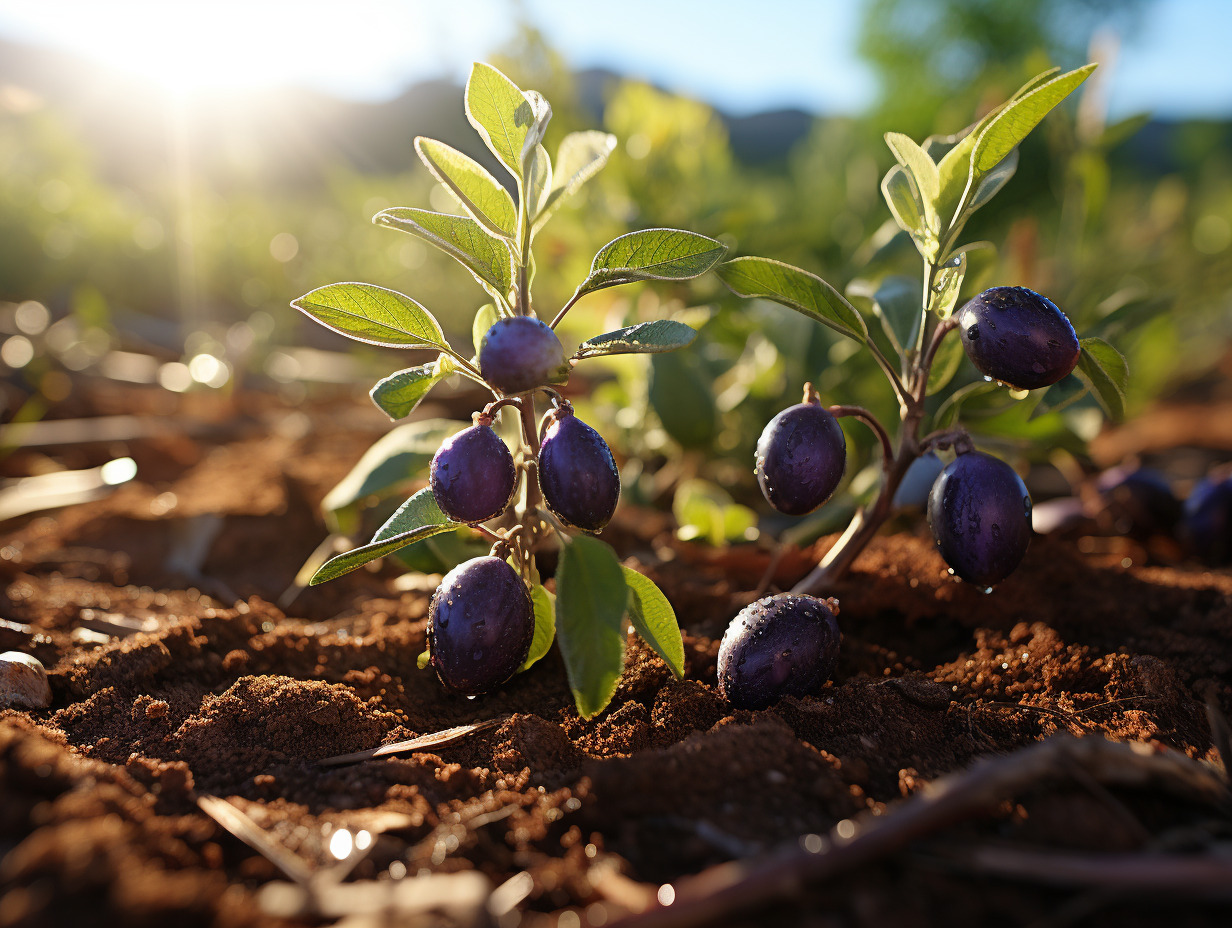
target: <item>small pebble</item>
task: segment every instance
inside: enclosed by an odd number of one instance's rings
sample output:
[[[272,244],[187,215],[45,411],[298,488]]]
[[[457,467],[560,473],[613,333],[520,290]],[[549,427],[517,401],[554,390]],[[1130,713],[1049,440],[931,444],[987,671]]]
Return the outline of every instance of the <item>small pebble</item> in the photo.
[[[50,705],[52,696],[45,669],[37,659],[30,655],[15,651],[0,653],[0,708],[44,708]]]

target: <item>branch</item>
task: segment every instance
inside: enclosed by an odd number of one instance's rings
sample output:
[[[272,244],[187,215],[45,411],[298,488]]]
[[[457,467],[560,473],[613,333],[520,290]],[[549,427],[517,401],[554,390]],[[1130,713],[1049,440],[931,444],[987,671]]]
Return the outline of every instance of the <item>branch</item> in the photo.
[[[856,418],[863,422],[875,433],[881,444],[883,452],[883,470],[888,470],[894,459],[894,452],[891,440],[886,430],[873,414],[863,407],[848,405],[836,405],[828,407],[828,411],[836,417],[851,417]]]
[[[796,896],[804,883],[827,880],[898,852],[912,842],[963,821],[995,811],[1002,803],[1022,792],[1072,778],[1074,769],[1080,769],[1101,783],[1130,787],[1158,786],[1183,798],[1227,809],[1232,798],[1224,781],[1213,768],[1176,752],[1141,743],[1116,743],[1093,737],[1058,736],[1005,755],[982,759],[965,771],[942,778],[923,791],[891,807],[881,816],[866,815],[839,823],[828,837],[812,836],[793,846],[759,860],[736,861],[712,867],[676,883],[672,905],[657,904],[612,923],[627,928],[681,928],[733,920],[733,914]]]

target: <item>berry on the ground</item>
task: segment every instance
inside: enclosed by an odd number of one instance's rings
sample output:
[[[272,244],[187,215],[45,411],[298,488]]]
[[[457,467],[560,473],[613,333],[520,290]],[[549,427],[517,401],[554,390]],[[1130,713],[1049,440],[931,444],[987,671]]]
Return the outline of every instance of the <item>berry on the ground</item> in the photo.
[[[1232,473],[1225,476],[1215,475],[1208,476],[1195,487],[1186,501],[1181,533],[1182,539],[1194,554],[1207,563],[1216,566],[1232,564]]]
[[[719,692],[733,707],[745,709],[765,708],[784,696],[805,696],[817,693],[833,673],[837,662],[841,637],[835,614],[837,602],[805,595],[784,593],[760,599],[746,607],[732,620],[720,644],[717,668]]]

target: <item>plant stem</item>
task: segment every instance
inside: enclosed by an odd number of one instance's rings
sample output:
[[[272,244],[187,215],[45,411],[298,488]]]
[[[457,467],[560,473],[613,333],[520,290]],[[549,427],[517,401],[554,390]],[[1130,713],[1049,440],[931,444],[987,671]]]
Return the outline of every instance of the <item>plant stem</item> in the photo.
[[[525,484],[525,505],[517,514],[522,527],[521,532],[522,542],[521,551],[529,566],[533,566],[533,553],[540,534],[540,506],[542,498],[537,475],[537,457],[539,449],[539,440],[536,425],[534,393],[528,393],[519,398],[516,404],[520,412],[522,436],[524,447],[521,463]]]
[[[579,300],[582,294],[580,287],[569,299],[549,325],[554,329],[562,320],[571,307]]]
[[[911,465],[927,448],[918,435],[924,418],[929,373],[941,341],[958,325],[952,317],[941,321],[928,333],[928,309],[937,266],[925,259],[921,314],[915,345],[909,360],[905,386],[895,375],[889,377],[900,399],[901,426],[897,449],[893,448],[887,431],[873,415],[860,407],[844,406],[829,407],[834,415],[854,415],[870,426],[878,436],[883,448],[882,480],[878,495],[872,505],[857,512],[847,529],[811,572],[793,588],[792,592],[814,594],[830,590],[844,575],[892,512],[894,495]],[[935,442],[940,436],[935,434],[928,437]],[[889,363],[882,363],[883,370]]]

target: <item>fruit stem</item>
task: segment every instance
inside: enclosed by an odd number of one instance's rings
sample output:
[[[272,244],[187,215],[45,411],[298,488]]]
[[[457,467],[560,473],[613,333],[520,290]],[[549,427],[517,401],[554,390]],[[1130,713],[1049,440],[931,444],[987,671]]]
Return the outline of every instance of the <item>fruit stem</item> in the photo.
[[[579,287],[549,324],[550,328],[555,329],[569,310],[580,298],[583,294],[581,287]]]
[[[861,420],[875,433],[881,444],[883,452],[883,461],[892,461],[894,457],[894,451],[891,440],[885,428],[873,414],[862,407],[847,405],[836,405],[828,407],[828,411],[835,417],[852,417]]]

